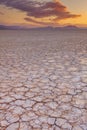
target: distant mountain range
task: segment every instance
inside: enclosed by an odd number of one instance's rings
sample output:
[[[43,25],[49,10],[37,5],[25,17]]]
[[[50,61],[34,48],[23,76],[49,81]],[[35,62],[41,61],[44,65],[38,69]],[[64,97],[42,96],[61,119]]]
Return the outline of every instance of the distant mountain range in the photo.
[[[33,28],[34,30],[38,29],[39,30],[57,30],[70,29],[80,29],[76,26],[68,25],[70,26],[57,27],[53,27],[51,26],[45,27]]]
[[[4,25],[0,25],[0,30],[16,30],[23,29],[27,29],[25,27],[17,26],[10,26]]]
[[[71,29],[75,30],[76,29],[81,29],[79,27],[72,25],[65,26],[61,27],[50,27],[52,26],[44,27],[40,27],[34,28],[30,28],[19,26],[12,26],[0,25],[0,30],[23,30],[21,29],[29,30],[27,29],[34,30],[61,30],[65,29],[63,30],[67,29]]]
[[[72,25],[68,25],[68,26],[61,27],[64,29],[80,29],[76,26]]]

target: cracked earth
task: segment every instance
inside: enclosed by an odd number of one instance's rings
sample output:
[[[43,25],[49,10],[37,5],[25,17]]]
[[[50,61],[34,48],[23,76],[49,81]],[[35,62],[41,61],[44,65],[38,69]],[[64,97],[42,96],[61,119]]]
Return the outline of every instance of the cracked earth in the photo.
[[[0,31],[0,130],[87,130],[87,32],[83,31],[79,32],[80,31],[45,31],[39,32],[41,31]]]

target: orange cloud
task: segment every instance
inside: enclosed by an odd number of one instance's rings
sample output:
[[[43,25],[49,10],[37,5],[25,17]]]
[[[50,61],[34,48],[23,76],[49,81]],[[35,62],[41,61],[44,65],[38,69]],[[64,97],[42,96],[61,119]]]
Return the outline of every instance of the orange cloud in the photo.
[[[51,0],[47,2],[48,1],[40,2],[41,1],[37,2],[37,0],[24,0],[26,1],[22,0],[0,0],[0,4],[2,4],[8,7],[14,8],[20,10],[24,12],[26,12],[27,15],[26,16],[25,20],[28,21],[33,22],[39,24],[47,24],[47,20],[46,22],[42,22],[41,19],[42,18],[47,18],[51,20],[53,22],[66,19],[69,18],[75,18],[80,16],[81,15],[73,14],[69,11],[68,11],[67,7],[62,4],[59,0]],[[36,19],[35,21],[35,18],[39,20],[37,21]],[[34,18],[34,19],[31,19],[31,17]],[[53,17],[52,19],[50,18]]]
[[[0,15],[4,15],[4,13],[0,12]]]

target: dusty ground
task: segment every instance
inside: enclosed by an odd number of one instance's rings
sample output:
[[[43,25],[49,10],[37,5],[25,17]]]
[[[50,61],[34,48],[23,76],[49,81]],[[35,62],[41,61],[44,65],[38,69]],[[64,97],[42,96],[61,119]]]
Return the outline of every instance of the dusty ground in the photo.
[[[87,31],[0,31],[0,130],[87,130]]]

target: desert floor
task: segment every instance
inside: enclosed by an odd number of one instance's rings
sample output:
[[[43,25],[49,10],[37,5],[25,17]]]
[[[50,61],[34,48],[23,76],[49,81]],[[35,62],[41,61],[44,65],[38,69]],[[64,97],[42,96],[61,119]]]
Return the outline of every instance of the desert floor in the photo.
[[[74,30],[70,31],[70,30],[59,31],[55,30],[47,30],[39,31],[35,30],[27,31],[20,30],[8,31],[2,30],[0,33],[0,130],[87,130],[87,30],[77,30],[79,31]]]

